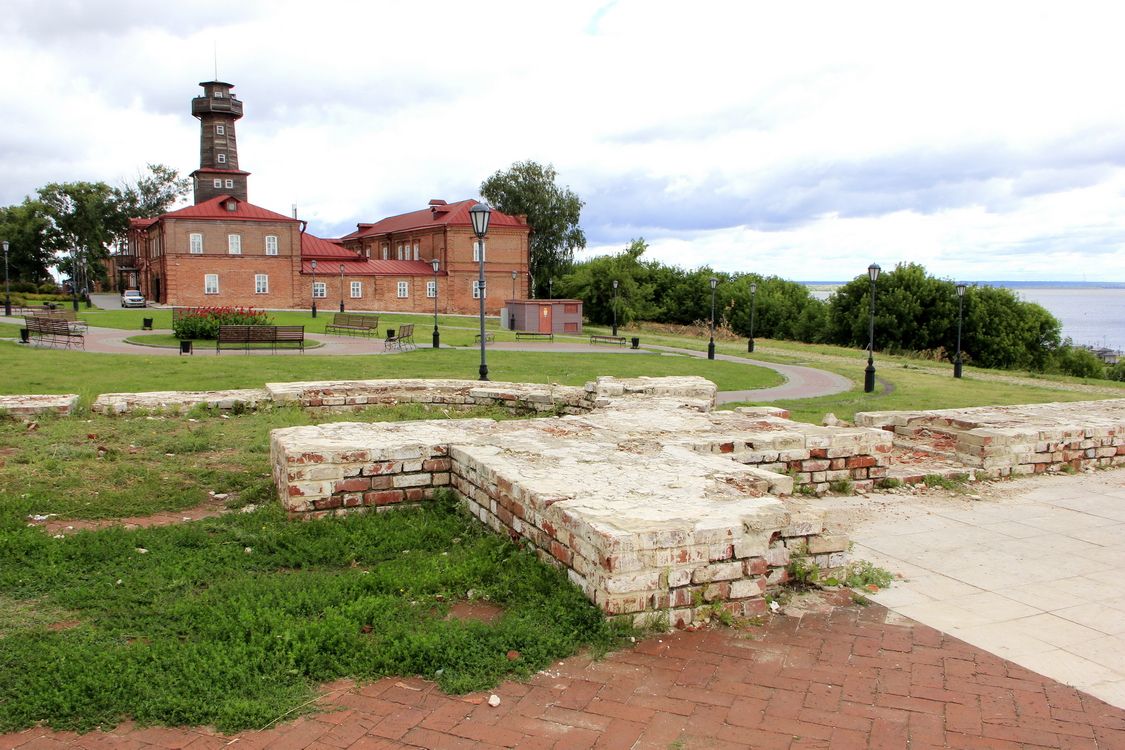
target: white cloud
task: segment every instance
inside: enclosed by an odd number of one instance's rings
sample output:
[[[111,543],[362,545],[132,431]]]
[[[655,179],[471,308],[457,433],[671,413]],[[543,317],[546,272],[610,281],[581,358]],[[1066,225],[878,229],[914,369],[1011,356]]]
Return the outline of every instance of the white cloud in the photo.
[[[1,203],[13,203],[49,180],[128,178],[147,162],[166,162],[187,173],[198,164],[198,127],[188,112],[198,82],[215,74],[234,83],[247,108],[239,127],[240,157],[254,202],[286,213],[295,202],[315,233],[340,234],[362,221],[423,207],[428,199],[473,197],[482,179],[520,159],[550,162],[587,203],[583,218],[593,251],[619,250],[634,235],[649,238],[652,256],[682,265],[768,272],[801,279],[852,277],[871,262],[920,261],[935,273],[968,278],[1058,278],[1096,262],[1101,278],[1125,281],[1124,102],[1118,95],[1118,36],[1125,10],[1111,2],[875,3],[616,2],[427,4],[346,1],[245,3],[187,2],[158,6],[136,0],[91,3],[15,1],[2,23],[9,41],[0,51],[8,112],[0,119]]]

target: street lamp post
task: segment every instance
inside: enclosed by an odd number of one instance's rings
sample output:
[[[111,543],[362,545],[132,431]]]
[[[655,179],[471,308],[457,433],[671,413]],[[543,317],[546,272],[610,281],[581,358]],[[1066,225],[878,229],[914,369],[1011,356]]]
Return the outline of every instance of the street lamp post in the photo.
[[[11,317],[11,308],[9,284],[9,265],[8,261],[9,245],[9,241],[5,240],[2,243],[4,261],[5,281],[5,316]]]
[[[479,254],[478,252],[479,264],[478,288],[480,327],[480,356],[479,379],[483,381],[489,380],[486,356],[485,305],[486,286],[485,277],[485,251],[484,238],[487,232],[491,213],[490,207],[484,203],[477,203],[469,210],[473,230],[478,239]]]
[[[340,287],[340,299],[339,310],[341,313],[345,312],[344,293],[344,275],[345,267],[342,263],[339,265]]]
[[[317,318],[316,292],[316,271],[318,263],[316,259],[312,259],[310,263],[312,272],[311,301],[311,318]]]
[[[966,284],[962,283],[957,284],[956,288],[959,302],[959,310],[957,336],[957,348],[956,357],[954,363],[954,378],[962,378],[962,357],[961,344],[962,332],[963,310],[963,301],[966,288]]]
[[[875,368],[873,362],[873,348],[876,282],[881,270],[879,264],[873,264],[867,269],[871,287],[871,299],[870,303],[868,361],[865,373],[864,389],[867,394],[873,392],[875,388]]]
[[[754,342],[754,330],[756,303],[756,294],[758,286],[756,282],[750,284],[750,289],[752,297],[751,304],[751,312],[750,329],[748,343],[748,352],[754,352],[755,343]]]
[[[618,336],[617,315],[617,292],[619,285],[619,281],[615,278],[612,282],[613,292],[613,299],[612,310],[613,314],[612,331],[613,336]]]
[[[715,360],[715,344],[714,340],[715,322],[715,310],[716,290],[718,282],[717,278],[713,277],[710,279],[711,295],[711,309],[710,332],[710,337],[708,347],[708,359]]]
[[[553,299],[553,277],[549,277],[548,282],[549,299]]]
[[[78,283],[79,251],[75,249],[72,256],[71,282],[72,290],[72,303],[73,311],[77,312],[79,308],[78,297]]]
[[[435,257],[431,262],[434,275],[434,327],[432,337],[432,348],[436,350],[440,347],[440,336],[438,326],[438,310],[437,275],[439,271],[439,259]]]
[[[516,299],[516,283],[518,272],[514,270],[511,272],[512,284],[512,300]]]

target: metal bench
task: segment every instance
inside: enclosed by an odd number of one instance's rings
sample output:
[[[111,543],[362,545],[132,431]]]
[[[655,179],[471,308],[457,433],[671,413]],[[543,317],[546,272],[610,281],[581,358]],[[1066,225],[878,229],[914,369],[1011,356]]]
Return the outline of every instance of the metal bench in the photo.
[[[385,350],[408,351],[416,348],[413,338],[413,334],[414,324],[405,324],[400,327],[393,336],[389,330],[385,342]]]
[[[544,339],[553,341],[553,332],[543,332],[521,331],[517,330],[515,333],[517,341],[525,339]]]
[[[335,313],[332,322],[325,326],[325,334],[332,334],[366,336],[378,336],[379,315],[375,315],[352,313]]]
[[[626,345],[627,341],[626,337],[609,335],[599,335],[595,334],[590,336],[590,344],[603,343],[614,344],[622,346]]]
[[[34,317],[38,317],[65,321],[69,324],[71,328],[77,330],[82,333],[88,332],[88,325],[85,321],[78,318],[77,314],[73,309],[65,308],[57,308],[53,309],[48,308],[35,311],[31,313]]]
[[[29,341],[37,345],[62,345],[67,348],[74,346],[84,349],[84,330],[74,326],[68,321],[63,319],[36,315],[25,317],[25,326],[28,331]]]
[[[262,345],[269,344],[272,351],[276,352],[278,345],[296,344],[296,348],[303,352],[304,344],[304,326],[239,325],[221,325],[216,340],[216,353],[220,352],[224,346],[241,347],[248,353],[251,348],[258,348]]]

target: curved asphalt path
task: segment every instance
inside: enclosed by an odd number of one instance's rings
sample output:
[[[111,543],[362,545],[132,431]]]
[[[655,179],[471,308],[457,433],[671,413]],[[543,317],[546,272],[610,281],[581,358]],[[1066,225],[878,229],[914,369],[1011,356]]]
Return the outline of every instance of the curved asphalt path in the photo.
[[[787,381],[776,387],[752,390],[724,391],[717,394],[716,402],[720,404],[745,401],[762,402],[816,397],[850,390],[853,386],[852,380],[833,373],[806,366],[786,365],[720,354],[715,359],[767,368],[781,374]],[[595,346],[573,342],[546,343],[501,342],[492,344],[488,347],[495,350],[579,353],[593,352],[638,355],[648,350],[702,358],[706,356],[705,352],[668,346],[650,345],[641,350]],[[95,327],[90,327],[85,337],[85,350],[89,352],[161,356],[181,356],[178,349],[165,347],[150,347],[129,343],[125,339],[137,335],[138,331]],[[312,337],[323,346],[306,349],[304,354],[345,356],[379,354],[386,351],[382,339],[318,334]],[[111,309],[117,302],[116,295],[92,295],[94,304]],[[227,350],[227,356],[274,355],[270,350],[253,350],[246,352]],[[193,356],[216,356],[217,352],[212,346],[193,348]],[[0,315],[0,321],[16,324],[22,323],[22,318],[4,318]],[[299,350],[286,349],[275,352],[286,355],[300,354]]]

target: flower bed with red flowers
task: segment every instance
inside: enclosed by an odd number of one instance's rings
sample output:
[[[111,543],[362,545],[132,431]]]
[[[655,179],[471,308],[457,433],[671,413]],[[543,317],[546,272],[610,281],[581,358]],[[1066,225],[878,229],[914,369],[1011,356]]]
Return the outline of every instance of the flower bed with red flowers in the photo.
[[[272,318],[264,311],[252,307],[230,306],[211,307],[181,308],[173,321],[173,334],[180,339],[217,339],[220,325],[272,325]]]

